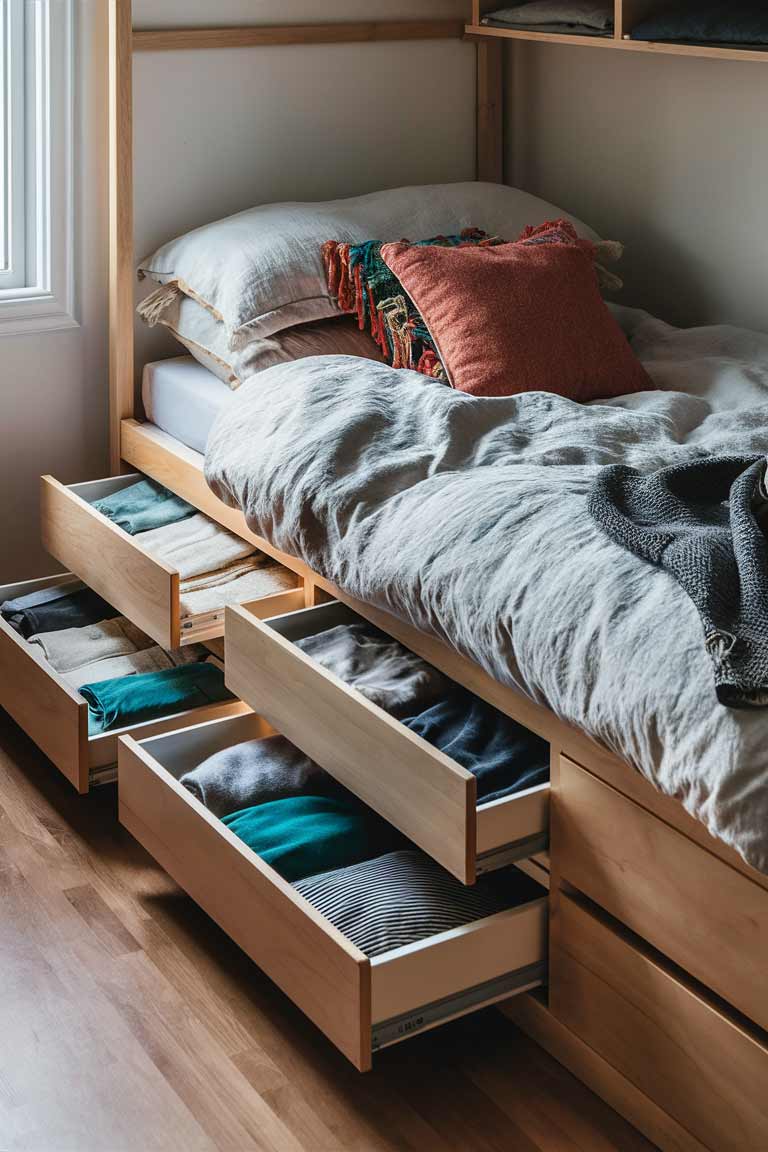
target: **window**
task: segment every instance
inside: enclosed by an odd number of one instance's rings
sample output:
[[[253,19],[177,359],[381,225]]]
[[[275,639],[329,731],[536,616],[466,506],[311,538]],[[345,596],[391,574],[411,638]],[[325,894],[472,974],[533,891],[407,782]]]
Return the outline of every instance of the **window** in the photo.
[[[72,211],[72,0],[0,0],[0,334],[73,326]]]

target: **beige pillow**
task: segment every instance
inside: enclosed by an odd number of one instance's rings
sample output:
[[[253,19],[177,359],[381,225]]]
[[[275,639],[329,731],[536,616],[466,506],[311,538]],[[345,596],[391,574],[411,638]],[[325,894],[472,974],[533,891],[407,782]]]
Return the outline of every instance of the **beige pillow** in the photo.
[[[257,339],[237,351],[229,350],[225,326],[205,308],[189,297],[178,295],[169,308],[155,309],[153,293],[138,308],[139,315],[151,326],[159,324],[167,328],[174,336],[201,364],[234,389],[251,376],[278,364],[316,355],[350,355],[383,362],[383,356],[370,334],[360,330],[354,317],[344,316],[288,328],[268,338]]]

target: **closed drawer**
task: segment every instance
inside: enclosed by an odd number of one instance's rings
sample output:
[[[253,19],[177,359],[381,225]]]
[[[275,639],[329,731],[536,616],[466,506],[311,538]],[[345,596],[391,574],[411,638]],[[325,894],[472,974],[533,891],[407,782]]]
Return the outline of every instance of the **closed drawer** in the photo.
[[[208,719],[250,711],[249,707],[236,700],[180,713],[134,727],[93,735],[88,734],[88,705],[82,696],[62,679],[35,648],[28,644],[0,615],[0,707],[5,709],[80,793],[88,792],[91,783],[102,780],[117,761],[117,740],[122,731],[131,731],[138,735],[149,735]],[[72,579],[70,574],[0,587],[0,603]]]
[[[768,891],[628,798],[566,758],[561,758],[559,786],[553,812],[552,851],[562,877],[763,1028],[768,1028],[768,997],[766,993],[766,957],[768,953]]]
[[[181,618],[179,573],[142,547],[139,536],[130,535],[94,508],[92,503],[143,479],[140,473],[67,486],[48,476],[42,477],[41,494],[42,541],[45,549],[162,646],[169,648],[222,636],[224,631],[224,611]],[[251,603],[252,612],[267,616],[294,610],[305,604],[300,579],[286,571],[292,587]]]
[[[713,1152],[743,1152],[765,1148],[768,1142],[768,1052],[761,1037],[754,1035],[708,998],[674,968],[633,937],[627,937],[568,896],[562,894],[558,909],[559,920],[550,958],[550,1008],[553,1014]]]
[[[369,1069],[374,1051],[445,1021],[542,983],[546,928],[546,892],[530,903],[369,960],[289,884],[178,783],[179,778],[217,750],[270,733],[274,729],[254,714],[144,741],[121,739],[119,753],[119,819],[161,865],[360,1070]]]
[[[262,622],[246,609],[228,609],[226,631],[227,685],[306,753],[464,883],[472,883],[479,874],[541,852],[548,844],[549,785],[533,788],[478,806],[476,797],[477,783],[474,776],[295,647],[295,641],[339,624],[360,623],[362,619],[345,606],[335,602]]]

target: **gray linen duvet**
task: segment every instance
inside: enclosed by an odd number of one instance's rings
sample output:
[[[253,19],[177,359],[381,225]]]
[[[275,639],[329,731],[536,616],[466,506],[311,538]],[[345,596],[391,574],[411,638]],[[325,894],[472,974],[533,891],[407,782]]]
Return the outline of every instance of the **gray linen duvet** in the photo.
[[[206,457],[207,483],[228,504],[242,507],[252,529],[350,592],[446,640],[502,682],[513,685],[615,750],[757,868],[768,874],[768,711],[738,712],[719,705],[697,610],[674,579],[613,543],[586,513],[587,492],[598,468],[618,462],[649,470],[711,454],[768,453],[768,336],[720,326],[680,331],[635,310],[615,310],[659,390],[584,406],[544,392],[499,399],[474,399],[421,376],[348,357],[321,357],[274,367],[245,384],[211,430]]]

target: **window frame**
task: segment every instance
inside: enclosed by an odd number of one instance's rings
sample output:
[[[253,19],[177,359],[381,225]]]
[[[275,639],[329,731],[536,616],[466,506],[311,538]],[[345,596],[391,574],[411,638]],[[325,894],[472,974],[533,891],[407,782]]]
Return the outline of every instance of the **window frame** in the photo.
[[[0,81],[4,86],[6,120],[0,126],[3,138],[0,151],[10,158],[10,166],[4,162],[0,175],[11,198],[3,197],[4,209],[0,224],[7,229],[8,245],[0,241],[0,254],[5,246],[10,258],[5,279],[0,266],[0,335],[76,327],[73,255],[73,176],[74,106],[73,83],[74,12],[72,0],[0,0],[0,26],[11,38],[3,38],[4,58],[0,65]]]

